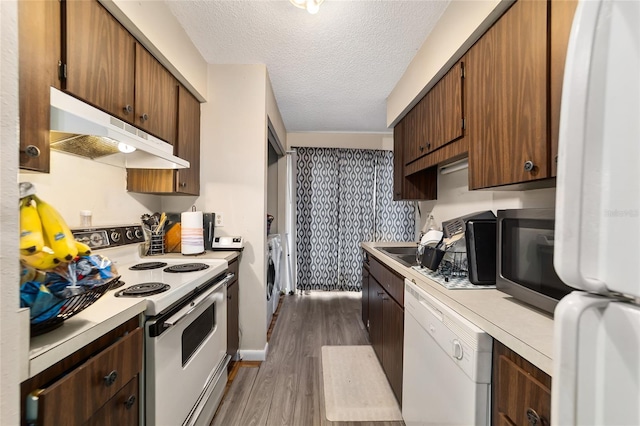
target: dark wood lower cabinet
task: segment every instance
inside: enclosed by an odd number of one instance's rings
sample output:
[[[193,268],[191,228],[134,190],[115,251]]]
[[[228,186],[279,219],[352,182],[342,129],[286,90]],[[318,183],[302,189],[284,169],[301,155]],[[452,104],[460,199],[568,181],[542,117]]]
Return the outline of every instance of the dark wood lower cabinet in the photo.
[[[383,351],[382,363],[390,384],[399,402],[402,401],[403,354],[404,322],[404,311],[400,305],[387,295],[382,295],[383,325],[383,340],[382,353]]]
[[[366,259],[362,270],[362,318],[363,324],[368,331],[369,328],[369,277],[370,277],[368,261]]]
[[[85,426],[110,426],[133,425],[137,424],[139,419],[139,379],[137,375],[126,385],[97,412],[91,417]]]
[[[29,394],[38,390],[37,425],[134,425],[138,424],[139,397],[138,392],[139,374],[142,368],[142,347],[143,332],[136,317],[21,384],[21,397],[24,404]],[[23,405],[22,416],[22,424],[26,425],[26,407]]]
[[[526,426],[534,423],[540,426],[550,426],[551,404],[551,377],[517,354],[494,339],[492,390],[493,410],[493,426]]]
[[[237,278],[238,276],[238,262],[237,260],[229,264],[229,271],[236,274],[236,278],[228,285],[227,292],[227,354],[230,355],[232,360],[236,359],[239,347],[239,283]]]
[[[371,344],[381,363],[383,359],[383,329],[384,325],[383,318],[383,304],[382,296],[386,293],[376,279],[370,276],[369,281],[369,332]]]
[[[392,389],[399,403],[402,403],[403,350],[404,332],[404,316],[403,297],[399,297],[399,289],[403,288],[403,280],[393,272],[387,269],[379,262],[372,258],[368,278],[368,317],[370,341],[388,379]]]

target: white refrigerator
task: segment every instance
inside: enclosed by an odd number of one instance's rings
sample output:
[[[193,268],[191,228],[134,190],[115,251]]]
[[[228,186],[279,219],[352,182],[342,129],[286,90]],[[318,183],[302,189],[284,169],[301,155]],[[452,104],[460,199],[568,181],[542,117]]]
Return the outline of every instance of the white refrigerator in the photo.
[[[640,0],[582,0],[577,8],[569,43],[563,86],[558,164],[554,266],[561,280],[577,290],[561,300],[554,314],[554,361],[552,395],[552,425],[640,426]]]

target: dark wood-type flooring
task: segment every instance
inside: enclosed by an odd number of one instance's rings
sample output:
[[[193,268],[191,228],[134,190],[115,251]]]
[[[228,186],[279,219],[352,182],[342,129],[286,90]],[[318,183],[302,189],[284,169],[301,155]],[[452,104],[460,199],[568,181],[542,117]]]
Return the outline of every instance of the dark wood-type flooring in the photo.
[[[326,345],[361,345],[369,343],[367,334],[362,324],[360,308],[361,304],[360,293],[348,292],[311,292],[304,295],[298,294],[284,297],[278,310],[277,320],[270,339],[267,359],[258,366],[254,363],[239,363],[230,376],[232,381],[213,421],[212,426],[287,425],[335,425],[339,426],[356,425],[403,425],[403,422],[329,422],[325,416],[321,364],[321,346]]]

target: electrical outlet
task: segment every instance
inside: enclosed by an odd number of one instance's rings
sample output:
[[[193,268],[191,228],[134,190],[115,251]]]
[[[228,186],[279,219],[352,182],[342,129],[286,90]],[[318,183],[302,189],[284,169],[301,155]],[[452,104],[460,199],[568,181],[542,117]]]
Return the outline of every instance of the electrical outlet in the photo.
[[[215,227],[217,227],[219,228],[224,226],[223,214],[221,213],[216,213],[215,216]]]

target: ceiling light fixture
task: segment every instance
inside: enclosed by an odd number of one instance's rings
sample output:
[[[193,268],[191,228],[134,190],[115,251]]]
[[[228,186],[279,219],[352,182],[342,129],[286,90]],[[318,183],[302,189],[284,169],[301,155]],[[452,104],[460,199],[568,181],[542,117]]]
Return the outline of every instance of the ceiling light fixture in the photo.
[[[299,8],[307,10],[311,14],[316,14],[319,10],[320,5],[322,4],[324,0],[289,0],[293,5]]]

